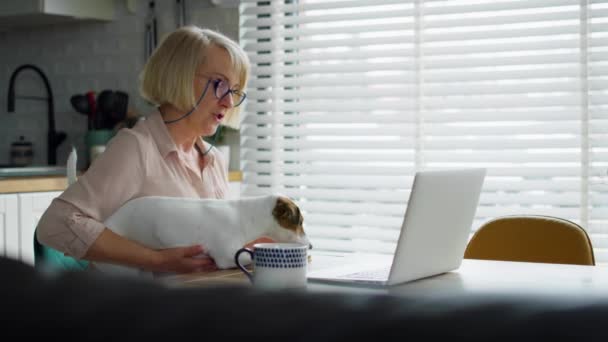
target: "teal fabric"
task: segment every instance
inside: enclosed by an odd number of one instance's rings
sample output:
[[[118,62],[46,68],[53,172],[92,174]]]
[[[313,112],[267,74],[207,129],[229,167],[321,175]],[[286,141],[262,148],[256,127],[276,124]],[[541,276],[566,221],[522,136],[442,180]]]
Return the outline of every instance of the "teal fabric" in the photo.
[[[38,241],[34,233],[34,245],[35,267],[39,269],[62,271],[81,271],[88,268],[88,261],[82,260],[78,260],[68,256],[65,256],[63,253],[52,248],[41,244]]]

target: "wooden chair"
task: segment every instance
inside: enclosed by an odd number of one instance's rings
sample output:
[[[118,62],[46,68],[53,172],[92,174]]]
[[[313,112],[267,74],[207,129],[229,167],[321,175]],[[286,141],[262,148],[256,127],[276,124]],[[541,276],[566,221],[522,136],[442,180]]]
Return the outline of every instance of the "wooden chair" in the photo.
[[[34,237],[33,241],[34,247],[34,265],[36,269],[55,271],[77,271],[86,270],[89,263],[85,260],[78,260],[68,256],[66,256],[62,253],[50,247],[44,245],[39,242],[36,236],[36,232],[34,232]]]
[[[595,265],[595,259],[592,244],[586,232],[580,225],[565,219],[550,216],[530,215],[500,217],[486,223],[478,229],[469,242],[465,251],[464,257],[470,259],[477,259],[567,264],[590,265]]]

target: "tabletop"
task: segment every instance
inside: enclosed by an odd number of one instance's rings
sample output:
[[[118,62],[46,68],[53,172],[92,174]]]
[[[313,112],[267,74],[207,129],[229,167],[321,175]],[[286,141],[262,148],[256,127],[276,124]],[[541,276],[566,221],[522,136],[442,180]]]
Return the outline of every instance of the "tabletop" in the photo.
[[[464,259],[460,267],[456,270],[390,287],[372,287],[365,285],[350,285],[316,282],[309,281],[306,291],[375,292],[403,295],[424,296],[482,294],[518,295],[523,294],[539,295],[598,296],[608,296],[608,266],[590,266],[538,263],[497,261]],[[248,280],[239,269],[229,269],[214,272],[183,275],[167,277],[164,281],[172,286],[213,286],[222,285],[251,286]],[[308,270],[316,270],[322,267],[328,267],[345,261],[340,255],[318,253],[313,256]]]

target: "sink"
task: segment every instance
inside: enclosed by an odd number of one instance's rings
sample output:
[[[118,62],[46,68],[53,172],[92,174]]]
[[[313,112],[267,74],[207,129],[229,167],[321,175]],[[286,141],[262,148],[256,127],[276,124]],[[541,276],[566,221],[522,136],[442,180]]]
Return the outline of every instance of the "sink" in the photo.
[[[0,164],[0,178],[13,177],[43,176],[66,176],[66,166],[35,166],[17,167],[9,165],[4,165]]]

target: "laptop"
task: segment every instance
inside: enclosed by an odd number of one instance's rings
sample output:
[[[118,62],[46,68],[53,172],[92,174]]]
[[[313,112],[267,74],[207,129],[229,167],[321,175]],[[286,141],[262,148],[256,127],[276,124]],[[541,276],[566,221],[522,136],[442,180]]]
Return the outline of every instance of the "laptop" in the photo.
[[[310,270],[307,276],[310,282],[335,282],[380,285],[394,285],[447,272],[459,268],[462,262],[486,173],[486,169],[466,169],[462,170],[422,171],[416,172],[395,252],[392,257],[367,263],[358,263]],[[342,262],[349,259],[343,256]]]

